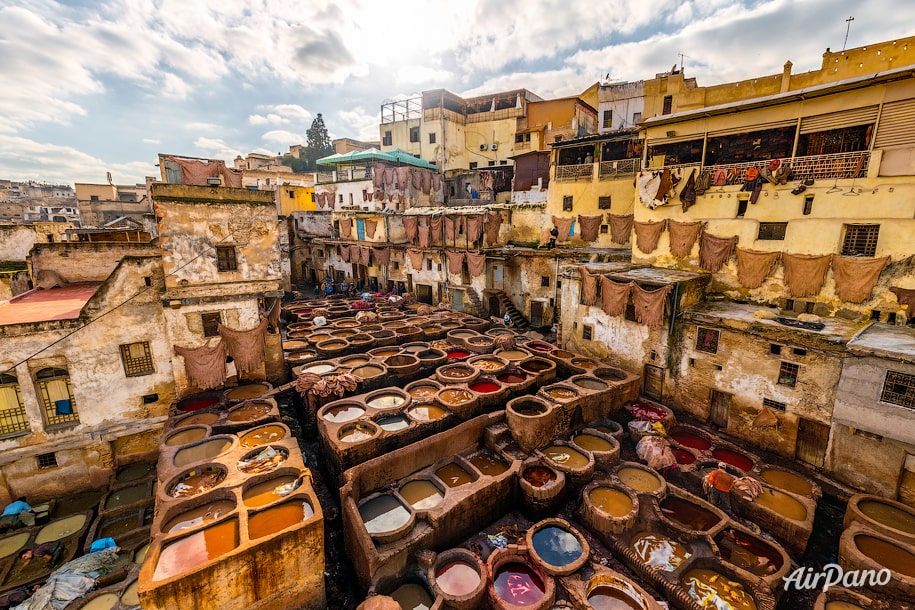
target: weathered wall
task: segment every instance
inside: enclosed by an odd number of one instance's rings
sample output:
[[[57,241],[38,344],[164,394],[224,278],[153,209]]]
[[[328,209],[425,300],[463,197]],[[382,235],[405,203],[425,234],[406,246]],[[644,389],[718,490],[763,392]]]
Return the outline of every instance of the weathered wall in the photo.
[[[29,252],[37,240],[35,227],[24,225],[0,225],[0,261],[25,261]]]
[[[69,282],[94,281],[105,281],[125,256],[158,256],[160,250],[151,244],[116,242],[74,242],[70,243],[36,244],[29,257],[33,277],[41,270],[53,270]]]
[[[915,413],[909,408],[881,401],[881,397],[888,369],[915,376],[915,364],[888,360],[875,357],[849,357],[845,361],[838,384],[835,405],[835,419],[844,425],[887,437],[911,445],[915,445]]]
[[[837,423],[832,428],[830,448],[827,460],[827,469],[839,480],[865,492],[878,494],[892,499],[897,499],[899,483],[907,455],[915,455],[915,445],[901,443],[886,437],[856,434],[857,429]]]

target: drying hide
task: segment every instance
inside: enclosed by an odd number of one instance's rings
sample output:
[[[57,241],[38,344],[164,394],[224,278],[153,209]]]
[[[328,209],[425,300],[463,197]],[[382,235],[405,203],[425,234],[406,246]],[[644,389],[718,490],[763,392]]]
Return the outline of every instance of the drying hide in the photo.
[[[431,242],[435,244],[442,244],[443,222],[443,216],[435,216],[429,222],[429,226],[431,230]]]
[[[579,266],[578,269],[580,274],[582,286],[581,291],[581,299],[583,305],[590,306],[595,305],[597,301],[597,289],[598,275],[592,274],[583,266]]]
[[[466,257],[469,274],[473,277],[477,277],[483,275],[485,268],[486,254],[476,254],[467,252]]]
[[[390,261],[391,254],[391,250],[390,246],[385,248],[373,248],[374,257],[377,264],[382,265],[388,265]]]
[[[634,221],[633,224],[636,236],[636,245],[639,250],[646,254],[652,253],[657,247],[660,236],[666,225],[666,220],[654,222],[640,222]]]
[[[459,252],[445,251],[448,265],[448,271],[453,274],[460,274],[462,270],[462,266],[464,259],[464,252]]]
[[[632,283],[632,298],[637,320],[641,323],[651,328],[661,327],[663,323],[664,314],[667,295],[670,293],[673,287],[670,284],[663,287],[652,291],[648,291],[642,288],[638,284]]]
[[[717,272],[729,259],[733,253],[739,238],[735,236],[725,238],[712,235],[710,233],[703,231],[700,239],[699,258],[699,263],[701,268],[706,269],[712,272]]]
[[[372,219],[366,219],[364,222],[364,227],[366,238],[373,239],[376,231],[377,225],[377,221]]]
[[[585,216],[579,215],[578,219],[580,226],[580,236],[582,240],[588,242],[598,240],[599,231],[603,218],[602,216]]]
[[[759,288],[772,271],[775,265],[781,256],[781,252],[767,252],[736,248],[738,267],[738,279],[741,285],[746,288],[751,289]]]
[[[351,237],[352,229],[352,218],[343,218],[339,221],[340,233],[340,237],[343,239],[347,239]]]
[[[825,277],[833,256],[832,254],[820,255],[799,254],[783,253],[784,279],[791,297],[808,297],[817,295],[825,282]]]
[[[890,257],[886,256],[879,258],[864,258],[836,256],[832,262],[834,277],[836,285],[836,294],[844,301],[854,303],[861,303],[870,299],[873,289],[877,282],[882,271],[890,261]]]
[[[411,265],[414,270],[422,270],[423,252],[419,250],[410,249],[410,250],[405,251],[410,261]]]
[[[265,353],[264,338],[267,327],[267,319],[265,318],[255,327],[249,330],[241,331],[229,328],[221,324],[218,325],[218,332],[225,343],[227,355],[233,358],[238,373],[242,374],[258,370],[265,360]]]
[[[633,225],[634,214],[622,215],[608,214],[608,219],[610,227],[611,241],[618,244],[626,244],[630,242]]]
[[[416,243],[417,238],[418,216],[403,216],[402,219],[406,237],[409,243]]]
[[[602,275],[600,279],[601,303],[601,308],[603,312],[610,316],[618,316],[624,313],[629,300],[632,284],[631,282],[622,283],[616,282]]]
[[[688,222],[680,222],[673,220],[668,220],[668,226],[671,255],[682,258],[689,256],[702,228],[702,221]]]
[[[430,248],[431,228],[427,226],[420,226],[418,228],[419,246],[422,248]]]
[[[558,235],[557,240],[560,242],[564,242],[569,239],[571,227],[575,219],[569,218],[565,218],[554,216],[552,216],[552,221],[558,230]]]
[[[201,390],[215,389],[223,386],[226,378],[226,347],[221,338],[212,348],[205,344],[196,348],[186,348],[174,345],[174,353],[184,359],[185,372],[190,385]]]
[[[494,213],[488,212],[485,217],[484,222],[484,232],[486,240],[486,244],[491,247],[494,246],[498,243],[498,236],[502,220],[501,214],[497,212]]]

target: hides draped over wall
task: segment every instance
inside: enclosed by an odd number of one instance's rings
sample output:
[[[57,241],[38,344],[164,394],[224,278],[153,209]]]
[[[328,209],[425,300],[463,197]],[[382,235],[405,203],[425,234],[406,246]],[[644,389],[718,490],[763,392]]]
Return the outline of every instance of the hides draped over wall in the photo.
[[[482,232],[482,221],[483,219],[482,215],[475,215],[466,217],[466,232],[469,243],[474,243],[481,239]]]
[[[608,214],[608,219],[610,227],[611,241],[618,244],[625,244],[630,242],[633,225],[634,214],[622,215]]]
[[[907,317],[911,319],[911,318],[915,317],[915,289],[908,289],[897,287],[890,287],[890,291],[895,295],[899,304],[908,306],[906,313]]]
[[[444,230],[445,236],[448,242],[453,243],[455,240],[455,217],[444,217]]]
[[[700,267],[708,270],[712,272],[717,272],[729,259],[733,253],[739,238],[735,236],[725,238],[712,235],[710,233],[703,231],[700,239],[699,258]]]
[[[442,244],[443,216],[433,217],[429,222],[431,231],[431,242],[437,244]]]
[[[341,218],[339,222],[340,233],[340,237],[343,239],[350,238],[352,231],[352,218]]]
[[[364,223],[364,227],[366,238],[373,239],[376,231],[377,225],[377,221],[372,219],[365,219]]]
[[[448,271],[453,274],[460,274],[462,270],[462,264],[464,260],[464,252],[459,252],[445,251],[448,267]]]
[[[580,236],[583,241],[594,241],[598,239],[599,231],[603,218],[602,216],[585,216],[579,215],[578,219],[580,226]]]
[[[865,258],[834,256],[832,263],[837,295],[844,301],[854,303],[861,303],[870,299],[872,291],[877,282],[882,271],[890,261],[890,256],[878,258]]]
[[[429,248],[430,246],[431,228],[427,226],[419,226],[418,229],[419,246],[422,248]]]
[[[350,246],[339,246],[340,252],[340,257],[342,261],[347,262],[351,262],[350,255]]]
[[[395,168],[395,186],[402,191],[406,190],[409,186],[410,168],[409,166],[403,166]]]
[[[476,254],[468,252],[466,254],[467,263],[469,274],[473,277],[477,277],[483,275],[485,268],[486,254]]]
[[[766,252],[747,249],[736,248],[738,267],[738,279],[741,285],[746,288],[751,289],[759,288],[772,271],[775,265],[781,256],[781,252]]]
[[[264,339],[267,327],[267,319],[265,318],[255,327],[249,330],[241,331],[229,328],[221,324],[218,325],[218,332],[225,344],[227,354],[233,358],[238,373],[242,374],[258,370],[265,359],[265,352]]]
[[[642,222],[634,221],[633,224],[636,236],[636,245],[639,250],[646,254],[653,252],[657,247],[660,235],[666,225],[666,220],[652,222]]]
[[[201,390],[220,388],[224,383],[226,378],[226,348],[221,338],[212,348],[205,344],[196,348],[187,348],[174,346],[174,353],[184,359],[185,372],[190,385]]]
[[[377,264],[382,265],[388,265],[390,261],[391,254],[391,250],[390,246],[385,248],[373,248],[373,253]]]
[[[808,297],[817,295],[824,284],[826,273],[832,260],[833,254],[819,255],[797,254],[784,253],[782,257],[784,266],[784,273],[785,283],[788,288],[789,294],[793,297]]]
[[[486,245],[490,246],[495,246],[498,242],[498,236],[502,220],[501,214],[497,213],[486,213],[484,220],[484,232],[486,240]]]
[[[373,185],[376,190],[383,188],[383,180],[384,172],[386,167],[384,163],[375,163],[373,170]]]
[[[603,312],[610,316],[617,316],[621,315],[625,312],[628,302],[632,284],[631,282],[622,283],[616,282],[606,277],[600,276],[601,302],[601,308]]]
[[[668,226],[671,254],[681,258],[689,256],[702,228],[702,221],[688,222],[680,222],[673,220],[668,220]]]
[[[653,328],[662,326],[663,322],[666,299],[673,287],[671,285],[667,285],[659,289],[648,291],[633,283],[631,287],[632,291],[632,298],[637,320],[641,323]]]
[[[418,216],[404,216],[402,217],[406,238],[411,243],[416,243],[417,238]]]
[[[583,266],[579,266],[578,269],[580,274],[582,287],[581,290],[581,300],[582,304],[589,306],[595,305],[597,301],[597,289],[598,275],[592,274]]]
[[[410,261],[411,265],[414,270],[422,270],[423,255],[423,251],[411,249],[406,251],[408,257]]]
[[[558,235],[557,240],[560,242],[564,242],[568,240],[571,226],[575,219],[572,218],[567,218],[552,216],[552,221],[558,231]]]

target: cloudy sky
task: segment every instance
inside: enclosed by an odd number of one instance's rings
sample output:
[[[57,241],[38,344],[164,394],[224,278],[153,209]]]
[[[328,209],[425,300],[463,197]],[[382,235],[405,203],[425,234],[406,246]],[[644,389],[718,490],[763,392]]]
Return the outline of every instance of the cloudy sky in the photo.
[[[157,152],[231,159],[238,154],[286,152],[291,144],[304,143],[306,130],[317,113],[322,113],[332,137],[377,139],[381,103],[436,87],[473,95],[523,86],[546,98],[578,93],[606,74],[617,80],[639,80],[669,69],[683,52],[686,73],[706,85],[780,72],[785,61],[792,60],[795,72],[816,69],[826,48],[842,49],[848,17],[853,15],[848,48],[915,34],[915,2],[894,0],[541,0],[380,1],[376,0],[107,0],[0,0],[0,178],[67,183],[78,181],[103,182],[109,170],[117,183],[128,184],[156,174]]]

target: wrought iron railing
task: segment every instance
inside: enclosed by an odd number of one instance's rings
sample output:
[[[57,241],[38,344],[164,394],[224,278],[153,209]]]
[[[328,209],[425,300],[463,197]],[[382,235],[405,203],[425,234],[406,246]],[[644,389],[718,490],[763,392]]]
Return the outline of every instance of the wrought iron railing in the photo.
[[[641,163],[641,159],[636,158],[632,159],[628,159],[604,161],[600,162],[598,173],[598,180],[603,181],[610,180],[635,175],[639,170]]]
[[[816,179],[847,179],[862,178],[867,175],[870,156],[868,151],[822,155],[816,155],[779,159],[781,165],[790,164],[792,171],[790,180],[795,181],[811,178]],[[676,169],[685,174],[692,168],[703,170],[726,170],[736,178],[728,183],[741,182],[745,171],[752,167],[763,168],[769,161],[753,161],[747,162],[724,164],[718,164],[703,166],[697,163],[665,165],[665,169]]]
[[[555,175],[554,179],[559,182],[592,181],[594,174],[594,163],[586,164],[562,165],[556,165]]]

